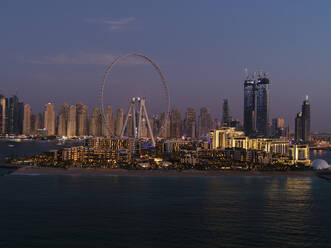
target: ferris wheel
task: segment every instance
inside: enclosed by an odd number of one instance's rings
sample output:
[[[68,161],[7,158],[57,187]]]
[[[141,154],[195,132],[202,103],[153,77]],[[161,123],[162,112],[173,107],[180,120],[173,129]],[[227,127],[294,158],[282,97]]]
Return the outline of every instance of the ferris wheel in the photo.
[[[114,135],[110,127],[110,125],[106,120],[106,116],[104,104],[104,90],[106,83],[107,79],[110,77],[112,68],[118,63],[122,60],[129,57],[137,57],[145,60],[149,62],[154,68],[159,75],[161,80],[162,85],[164,89],[164,95],[166,104],[165,113],[165,118],[164,118],[158,133],[156,136],[159,136],[163,131],[169,125],[170,105],[170,99],[169,92],[165,77],[164,76],[159,66],[150,58],[142,54],[136,53],[132,53],[128,54],[122,55],[113,60],[113,62],[106,68],[101,86],[100,97],[100,106],[103,120],[106,125],[109,134],[112,136]],[[154,136],[151,136],[152,142],[155,147],[155,145]],[[123,135],[125,127],[125,125],[124,124],[122,132],[121,133],[121,138]],[[130,111],[131,107],[131,105],[129,109],[128,113]],[[145,108],[146,116],[147,114],[146,110]],[[149,128],[150,130],[150,126],[148,123]],[[139,134],[138,137],[139,139]]]

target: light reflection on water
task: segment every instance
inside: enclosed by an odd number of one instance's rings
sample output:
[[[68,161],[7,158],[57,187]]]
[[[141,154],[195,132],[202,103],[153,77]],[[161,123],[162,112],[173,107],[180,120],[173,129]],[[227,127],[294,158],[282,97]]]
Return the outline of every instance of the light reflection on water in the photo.
[[[112,177],[100,176],[5,176],[0,179],[0,220],[0,247],[21,247],[27,242],[33,243],[37,247],[47,247],[53,242],[69,245],[78,244],[84,247],[106,246],[141,247],[221,247],[289,247],[320,247],[331,241],[328,231],[331,227],[331,216],[329,212],[331,188],[329,182],[315,178],[255,177],[176,177],[148,176],[116,176]]]
[[[329,233],[331,226],[331,183],[318,178],[270,177],[198,177],[124,176],[6,176],[0,178],[0,247],[23,247],[29,244],[34,247],[66,246],[95,247],[252,247],[328,247],[331,241]],[[314,158],[324,158],[330,163],[330,151],[312,151]]]

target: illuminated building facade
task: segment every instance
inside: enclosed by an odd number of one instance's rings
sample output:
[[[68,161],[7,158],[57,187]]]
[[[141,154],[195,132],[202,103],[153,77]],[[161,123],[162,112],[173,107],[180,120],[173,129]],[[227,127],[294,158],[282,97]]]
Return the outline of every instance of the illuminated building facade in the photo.
[[[88,134],[88,107],[85,105],[81,103],[77,103],[76,106],[76,132],[77,136],[87,136]]]
[[[69,105],[65,103],[61,106],[61,107],[59,112],[57,120],[58,120],[58,136],[62,137],[63,136],[67,136],[67,130],[69,115]]]
[[[123,128],[124,114],[124,110],[121,108],[119,108],[116,113],[115,130],[115,134],[118,138],[121,134],[121,132]]]
[[[99,108],[94,108],[92,112],[92,115],[90,121],[89,130],[89,135],[97,137],[99,137],[101,136],[102,126],[102,118],[101,113]]]
[[[69,108],[68,124],[67,127],[67,135],[68,137],[72,137],[76,136],[76,107],[75,105],[71,105]]]
[[[2,95],[0,95],[0,134],[5,134],[6,132],[7,115],[7,103],[6,98]]]
[[[23,133],[24,135],[28,135],[32,134],[32,124],[31,126],[32,113],[31,106],[29,104],[25,104],[24,106],[24,110],[23,125]]]
[[[51,136],[54,135],[55,135],[55,125],[56,121],[54,105],[50,103],[49,103],[45,105],[44,120],[44,127],[47,131],[47,135]]]
[[[291,145],[288,139],[281,139],[259,138],[250,138],[244,135],[244,132],[236,131],[235,128],[228,127],[224,127],[218,130],[212,130],[210,135],[212,143],[212,149],[235,149],[254,150],[264,152],[268,154],[277,154],[284,157],[287,157],[287,163],[291,164],[300,163],[307,165],[311,164],[310,163],[309,156],[309,149],[308,145]]]
[[[102,121],[102,130],[103,136],[110,137],[114,135],[114,117],[112,113],[112,107],[110,106],[106,106],[104,119]]]

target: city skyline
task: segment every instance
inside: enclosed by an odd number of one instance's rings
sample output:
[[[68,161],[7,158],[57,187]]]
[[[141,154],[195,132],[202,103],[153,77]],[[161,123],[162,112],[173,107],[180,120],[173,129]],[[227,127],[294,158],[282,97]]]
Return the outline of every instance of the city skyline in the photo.
[[[331,51],[331,1],[291,0],[268,1],[264,0],[171,0],[163,1],[141,0],[97,0],[45,1],[1,0],[0,11],[0,173],[0,217],[1,247],[22,247],[26,246],[51,247],[214,247],[328,247],[331,241],[328,231],[331,227],[328,200],[331,190],[328,184],[331,180],[331,117],[328,106],[331,77],[329,68]]]
[[[79,10],[72,2],[66,5],[69,15],[61,12],[63,4],[54,5],[36,1],[48,16],[43,16],[42,24],[37,20],[43,14],[34,10],[33,5],[6,1],[1,11],[3,34],[9,38],[3,41],[0,78],[2,94],[11,96],[17,89],[24,102],[29,103],[34,111],[41,112],[44,105],[48,102],[55,103],[57,110],[62,103],[74,104],[82,101],[91,108],[98,106],[97,101],[98,88],[105,68],[117,55],[138,51],[148,55],[159,63],[168,81],[171,96],[172,108],[177,107],[183,112],[187,107],[191,106],[198,110],[203,106],[209,107],[213,116],[221,120],[221,105],[224,98],[229,100],[232,117],[243,120],[243,100],[242,83],[245,67],[251,72],[261,69],[269,72],[272,84],[270,98],[270,119],[283,116],[293,129],[293,117],[297,112],[297,106],[308,93],[312,104],[312,131],[330,132],[328,114],[326,120],[323,113],[328,111],[326,104],[329,89],[326,83],[329,80],[326,51],[330,48],[330,37],[324,31],[330,17],[327,12],[329,2],[318,6],[307,1],[291,2],[286,1],[269,4],[260,1],[231,3],[225,2],[208,5],[190,1],[189,10],[185,1],[175,4],[171,2],[161,4],[149,5],[145,2],[127,4],[123,3],[104,3],[105,8],[101,9],[97,6],[81,1]],[[127,101],[137,89],[134,85],[141,84],[143,89],[138,95],[147,96],[147,105],[152,104],[151,112],[163,112],[163,103],[158,105],[157,99],[161,96],[159,80],[150,66],[139,60],[126,60],[117,67],[112,81],[107,91],[108,103],[115,109],[127,106]],[[163,12],[172,11],[173,20],[167,19]],[[313,37],[323,37],[317,45]],[[25,11],[30,11],[33,15],[26,16]],[[123,90],[132,86],[132,92]],[[307,19],[314,20],[308,26]],[[250,18],[244,18],[248,12]],[[265,34],[261,40],[260,33]],[[184,12],[186,18],[181,18]],[[151,9],[148,13],[147,6]]]

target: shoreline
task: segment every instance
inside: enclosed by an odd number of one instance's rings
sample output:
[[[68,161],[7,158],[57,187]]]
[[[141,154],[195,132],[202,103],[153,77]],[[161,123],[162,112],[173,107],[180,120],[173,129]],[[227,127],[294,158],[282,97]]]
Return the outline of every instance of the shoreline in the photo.
[[[96,176],[94,175],[103,176],[181,176],[185,177],[196,176],[210,176],[214,177],[221,176],[237,176],[244,177],[248,176],[255,177],[274,177],[272,176],[281,177],[318,177],[315,171],[288,171],[284,172],[278,171],[237,171],[233,170],[223,171],[222,170],[216,171],[185,170],[180,171],[170,170],[137,170],[115,169],[91,168],[70,168],[66,169],[62,168],[51,168],[29,167],[21,167],[11,173],[11,175],[61,175],[84,176]]]

